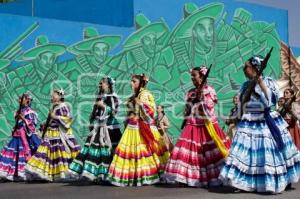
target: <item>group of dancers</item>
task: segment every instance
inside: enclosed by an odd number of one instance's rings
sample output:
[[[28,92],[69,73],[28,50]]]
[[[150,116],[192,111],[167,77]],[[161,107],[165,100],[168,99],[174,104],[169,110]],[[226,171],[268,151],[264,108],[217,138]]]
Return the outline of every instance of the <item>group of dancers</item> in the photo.
[[[61,182],[77,180],[105,183],[110,183],[117,186],[134,186],[151,185],[157,183],[170,183],[182,186],[203,187],[231,186],[238,190],[254,192],[263,192],[278,193],[291,188],[291,184],[298,182],[300,175],[300,140],[298,114],[292,109],[295,99],[293,90],[287,88],[276,112],[271,108],[276,105],[279,95],[279,90],[275,82],[272,78],[265,76],[261,73],[265,59],[259,56],[253,56],[245,63],[244,74],[248,80],[241,86],[240,93],[233,98],[235,106],[231,111],[230,117],[226,122],[229,126],[228,137],[218,123],[218,119],[214,111],[214,107],[218,102],[215,89],[206,82],[210,69],[204,66],[194,67],[190,72],[194,88],[188,91],[185,98],[184,118],[181,135],[174,146],[167,132],[169,122],[162,106],[156,106],[154,98],[150,91],[146,89],[149,79],[144,75],[132,75],[131,84],[133,93],[126,103],[127,109],[124,132],[121,134],[120,125],[115,116],[118,112],[119,100],[117,95],[114,91],[115,81],[110,77],[103,77],[99,83],[99,93],[93,108],[90,119],[90,130],[85,143],[81,149],[72,132],[71,126],[72,118],[69,107],[64,101],[64,90],[53,90],[52,95],[52,108],[42,128],[41,133],[37,133],[37,113],[30,107],[33,100],[30,93],[24,93],[19,99],[20,106],[15,115],[16,124],[12,131],[12,140],[2,149],[0,157],[0,175],[2,179],[13,181],[30,181],[35,180],[53,182]]]

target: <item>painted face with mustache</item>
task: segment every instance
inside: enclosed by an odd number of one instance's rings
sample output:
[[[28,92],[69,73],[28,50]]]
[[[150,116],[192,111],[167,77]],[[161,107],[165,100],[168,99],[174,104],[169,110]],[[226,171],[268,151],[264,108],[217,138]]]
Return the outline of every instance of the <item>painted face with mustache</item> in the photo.
[[[107,44],[103,43],[99,43],[101,42],[97,43],[93,46],[93,50],[92,51],[94,55],[95,59],[99,65],[100,64],[103,63],[106,59],[108,54],[109,48],[109,46]]]
[[[213,44],[214,38],[214,20],[210,18],[204,18],[199,20],[198,20],[193,29],[193,35],[196,40],[197,44],[199,45],[207,52],[210,50]]]

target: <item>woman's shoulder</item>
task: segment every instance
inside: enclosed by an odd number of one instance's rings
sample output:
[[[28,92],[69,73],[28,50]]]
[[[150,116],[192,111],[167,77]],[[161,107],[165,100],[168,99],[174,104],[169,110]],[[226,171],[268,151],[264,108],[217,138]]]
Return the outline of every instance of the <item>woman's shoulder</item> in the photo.
[[[57,108],[58,109],[65,109],[70,110],[69,104],[65,103],[67,102],[63,102],[59,104]]]
[[[194,97],[196,90],[196,88],[193,88],[189,89],[186,93],[186,98],[189,98]]]
[[[106,94],[103,96],[107,97],[111,97],[118,98],[118,95],[114,92],[115,93]]]
[[[206,84],[203,89],[204,93],[206,93],[215,92],[215,88],[214,90],[213,86]]]
[[[153,96],[151,92],[149,90],[145,89],[141,89],[140,94],[140,96]]]
[[[32,109],[31,107],[27,107],[24,111],[24,114],[33,114],[37,115],[37,112]]]

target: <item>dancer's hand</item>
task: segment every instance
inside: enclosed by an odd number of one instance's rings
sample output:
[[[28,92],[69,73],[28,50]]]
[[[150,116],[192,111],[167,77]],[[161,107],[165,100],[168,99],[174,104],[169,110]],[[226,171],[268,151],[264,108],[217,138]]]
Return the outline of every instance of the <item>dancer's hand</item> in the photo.
[[[104,102],[102,101],[104,100],[100,100],[98,101],[97,102],[97,106],[101,108],[104,108],[105,106]]]
[[[58,118],[53,111],[50,115],[52,119],[58,119]]]
[[[135,104],[137,105],[141,105],[142,103],[140,99],[139,98],[135,98]]]

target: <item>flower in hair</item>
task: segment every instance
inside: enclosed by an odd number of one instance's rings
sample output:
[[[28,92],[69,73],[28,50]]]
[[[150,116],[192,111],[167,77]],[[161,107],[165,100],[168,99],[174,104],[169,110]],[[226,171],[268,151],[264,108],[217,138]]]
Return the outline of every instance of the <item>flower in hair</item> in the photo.
[[[206,74],[208,70],[205,66],[201,66],[200,68],[200,72],[204,75],[206,75]]]
[[[149,81],[149,78],[144,74],[142,74],[143,80],[147,82]]]

